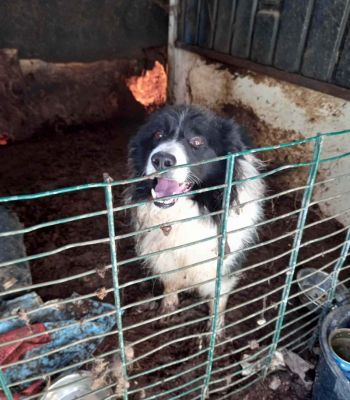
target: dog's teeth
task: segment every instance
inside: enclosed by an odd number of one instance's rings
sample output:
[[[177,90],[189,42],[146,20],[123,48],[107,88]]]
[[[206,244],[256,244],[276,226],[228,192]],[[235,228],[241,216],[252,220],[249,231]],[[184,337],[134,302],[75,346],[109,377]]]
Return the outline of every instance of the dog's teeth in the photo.
[[[154,189],[152,187],[151,192],[152,198],[155,199],[156,197],[156,193]]]

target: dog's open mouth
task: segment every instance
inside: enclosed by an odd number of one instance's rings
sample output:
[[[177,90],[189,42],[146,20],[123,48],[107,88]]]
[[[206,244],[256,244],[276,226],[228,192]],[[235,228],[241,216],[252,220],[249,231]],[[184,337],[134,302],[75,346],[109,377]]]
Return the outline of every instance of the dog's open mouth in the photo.
[[[168,199],[162,200],[161,198],[179,194],[185,193],[191,190],[192,184],[188,182],[180,183],[175,180],[160,177],[154,180],[154,187],[152,190],[152,196],[154,200],[154,204],[161,208],[168,208],[172,206],[177,202],[177,198]]]

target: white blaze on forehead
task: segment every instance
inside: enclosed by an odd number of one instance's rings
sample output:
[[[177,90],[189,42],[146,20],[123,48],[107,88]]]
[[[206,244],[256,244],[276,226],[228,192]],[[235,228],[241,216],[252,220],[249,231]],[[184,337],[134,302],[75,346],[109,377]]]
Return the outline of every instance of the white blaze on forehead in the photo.
[[[151,153],[148,159],[146,170],[147,175],[154,173],[156,170],[152,164],[151,159],[153,155],[159,152],[164,152],[168,153],[172,155],[176,158],[176,165],[180,165],[188,163],[188,161],[185,149],[181,144],[175,141],[170,141],[162,143],[155,148]],[[180,183],[185,182],[187,177],[189,173],[189,169],[186,167],[182,168],[177,168],[173,170],[169,173],[168,177],[175,180]]]

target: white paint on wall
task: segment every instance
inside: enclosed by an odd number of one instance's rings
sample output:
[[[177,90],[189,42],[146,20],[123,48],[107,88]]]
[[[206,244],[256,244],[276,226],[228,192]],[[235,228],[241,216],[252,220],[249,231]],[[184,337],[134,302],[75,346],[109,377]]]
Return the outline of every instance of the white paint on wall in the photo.
[[[320,133],[339,131],[350,129],[350,102],[345,100],[269,77],[250,72],[242,73],[233,73],[221,63],[209,63],[199,55],[175,48],[172,43],[171,55],[169,61],[172,72],[170,77],[171,99],[174,103],[192,103],[208,107],[214,110],[221,110],[227,104],[239,105],[251,109],[260,120],[272,127],[286,132],[285,142],[300,137],[310,137]],[[350,156],[331,163],[322,164],[320,168],[320,179],[327,179],[348,173],[349,175],[316,187],[314,193],[314,199],[319,200],[344,193],[339,197],[320,204],[322,211],[329,216],[343,213],[336,218],[345,225],[350,225],[350,213],[344,213],[350,207]],[[323,146],[322,157],[326,158],[338,154],[350,152],[350,133],[326,139]],[[277,144],[276,138],[271,137],[266,145]],[[290,132],[295,132],[295,138]]]

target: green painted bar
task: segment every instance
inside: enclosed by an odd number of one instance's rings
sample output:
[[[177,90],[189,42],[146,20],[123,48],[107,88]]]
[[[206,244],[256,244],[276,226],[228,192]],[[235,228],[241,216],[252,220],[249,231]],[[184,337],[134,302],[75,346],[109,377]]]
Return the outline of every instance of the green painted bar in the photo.
[[[309,207],[317,202],[311,202],[313,188],[323,182],[315,182],[319,164],[337,160],[350,156],[350,152],[321,159],[321,147],[325,137],[350,133],[350,129],[338,132],[326,133],[288,143],[247,150],[242,152],[196,163],[177,166],[172,169],[227,160],[225,184],[181,194],[165,197],[168,199],[188,196],[213,190],[223,190],[223,209],[213,214],[222,216],[219,235],[173,248],[167,249],[140,257],[135,257],[119,262],[116,245],[117,240],[128,238],[158,228],[163,224],[133,232],[116,236],[114,219],[115,213],[136,207],[146,203],[142,202],[113,208],[112,188],[130,184],[152,178],[145,177],[123,180],[113,182],[108,176],[104,176],[104,182],[87,184],[32,194],[26,194],[15,196],[0,197],[0,203],[23,200],[34,200],[40,198],[65,194],[83,190],[96,189],[103,189],[105,193],[106,210],[100,211],[49,221],[15,231],[1,232],[0,237],[29,233],[39,229],[80,220],[107,215],[109,238],[68,244],[54,250],[11,261],[1,263],[0,267],[10,265],[15,262],[28,261],[49,256],[72,248],[103,243],[109,244],[111,260],[111,267],[113,274],[113,288],[108,289],[108,293],[114,291],[118,330],[108,333],[113,335],[118,331],[119,348],[105,353],[110,355],[120,352],[122,362],[124,378],[128,380],[147,375],[177,363],[186,361],[201,354],[208,354],[207,361],[192,367],[189,371],[206,367],[206,373],[186,383],[167,390],[164,394],[170,394],[204,379],[204,383],[174,396],[171,400],[183,397],[195,391],[201,391],[201,395],[195,398],[205,399],[211,385],[225,380],[221,378],[211,381],[212,376],[217,373],[228,370],[239,364],[239,362],[220,368],[213,369],[213,363],[233,353],[215,356],[215,349],[223,343],[216,343],[219,301],[221,290],[222,270],[224,259],[225,241],[228,233],[235,232],[227,232],[227,220],[232,186],[241,184],[247,181],[264,178],[280,172],[298,168],[309,167],[308,181],[306,185],[257,200],[262,201],[296,191],[305,189],[301,208],[285,215],[276,217],[258,224],[263,225],[290,215],[299,213],[297,229],[290,234],[295,234],[293,248],[289,251],[274,258],[291,254],[285,284],[268,293],[283,289],[282,299],[276,304],[279,306],[278,315],[267,323],[275,323],[275,330],[258,339],[260,343],[272,336],[272,342],[267,357],[267,361],[262,367],[263,376],[266,376],[274,353],[281,342],[288,340],[287,346],[294,344],[290,339],[296,331],[303,329],[310,321],[285,335],[281,336],[281,330],[304,318],[309,312],[284,324],[285,316],[305,305],[299,306],[287,311],[287,301],[299,294],[290,295],[291,285],[297,281],[293,277],[295,268],[310,259],[298,262],[299,249],[304,246],[324,240],[347,229],[345,242],[326,251],[334,251],[341,247],[340,256],[329,264],[335,263],[332,279],[332,287],[328,295],[328,307],[333,300],[339,273],[343,268],[345,259],[350,249],[350,228],[346,227],[327,235],[301,243],[304,230],[337,216],[328,217],[323,220],[306,225],[306,219]],[[123,331],[122,311],[151,300],[132,303],[122,307],[120,292],[121,288],[160,276],[153,276],[129,282],[123,285],[119,284],[118,271],[120,267],[165,252],[214,239],[219,239],[219,248],[217,260],[217,269],[214,302],[214,310],[209,348],[205,348],[193,355],[129,376],[126,367],[133,362],[127,362],[125,354],[124,331],[135,327],[129,326]],[[284,165],[258,175],[242,180],[233,182],[235,157],[296,146],[307,143],[314,143],[314,151],[312,161]],[[49,282],[31,285],[25,289],[33,289],[48,285],[52,285],[83,277],[95,272],[88,271],[83,273]],[[3,375],[0,370],[0,385],[7,399],[13,399],[10,389],[19,382],[7,386]],[[151,355],[164,347],[188,338],[190,336],[177,340],[168,342],[137,358],[136,361]],[[210,318],[204,317],[197,320],[182,323],[167,329],[166,331],[174,330]],[[244,251],[260,247],[281,239],[284,235],[278,238],[248,247]],[[123,398],[127,400],[129,395],[139,392],[142,387],[123,392]],[[239,288],[236,292],[252,286],[262,284],[267,278]],[[240,338],[250,333],[256,332],[262,328],[258,327],[252,330],[240,333],[236,338]],[[209,217],[208,215],[170,222],[179,224],[193,219]],[[256,312],[228,326],[237,325],[243,321],[253,317],[259,312]],[[165,379],[171,381],[185,374],[185,370]],[[134,342],[138,344],[145,340],[157,336],[158,332]],[[163,383],[164,380],[148,384],[145,389],[154,387]],[[229,386],[234,387],[252,376],[234,382]],[[246,302],[225,311],[230,312],[246,304]],[[148,320],[137,323],[136,328],[152,321]],[[20,292],[22,289],[9,290],[8,294]],[[87,298],[95,296],[95,293],[78,297]],[[240,391],[242,386],[229,393],[231,395]],[[154,399],[161,394],[156,394],[146,398]],[[237,353],[244,351],[244,347],[233,351]],[[346,193],[341,193],[329,199],[340,197]],[[258,376],[245,388],[262,377]],[[73,300],[63,300],[60,304],[71,302]],[[302,337],[312,333],[309,329]],[[246,268],[246,270],[257,267],[253,265]],[[70,367],[65,367],[58,371],[64,371]],[[156,300],[164,296],[159,296],[151,299]],[[236,376],[239,372],[234,372],[232,376]],[[168,172],[163,170],[159,175]],[[77,363],[81,366],[86,362]],[[328,266],[322,266],[321,271]],[[221,387],[218,392],[225,388]]]
[[[5,378],[3,374],[2,369],[0,369],[0,381],[1,389],[5,395],[7,400],[13,400],[13,397],[10,390],[7,385]]]
[[[320,159],[323,140],[323,136],[319,134],[316,138],[314,146],[313,159],[310,168],[307,181],[307,186],[304,192],[302,203],[302,211],[299,216],[297,226],[297,230],[294,238],[291,256],[290,258],[289,267],[290,271],[286,273],[286,279],[284,289],[282,295],[282,301],[279,308],[278,315],[278,319],[276,323],[273,337],[268,359],[263,374],[265,378],[269,369],[275,352],[277,348],[285,315],[289,295],[297,262],[300,247],[309,206],[313,190],[313,186],[316,180],[319,163]]]
[[[208,364],[201,396],[202,400],[205,400],[211,377],[217,331],[218,314],[221,289],[222,275],[222,270],[224,262],[225,252],[225,246],[227,235],[227,226],[229,209],[231,197],[232,185],[234,177],[235,156],[231,154],[228,158],[226,165],[225,188],[223,199],[223,205],[224,213],[221,220],[220,227],[220,244],[218,250],[219,259],[217,264],[215,293],[214,306],[214,315],[212,323],[212,330],[210,340],[210,346],[208,354]]]
[[[113,207],[113,198],[111,182],[111,178],[106,174],[104,174],[104,180],[106,184],[105,189],[105,198],[107,210],[110,251],[111,261],[112,265],[112,269],[114,292],[114,296],[117,315],[118,336],[119,342],[119,346],[122,365],[123,376],[126,381],[128,381],[128,375],[126,363],[127,362],[126,358],[124,341],[122,317],[121,302],[118,271],[117,252],[115,237],[115,231]],[[123,394],[123,399],[126,400],[128,399],[128,390],[126,387]]]
[[[347,232],[345,240],[341,249],[341,253],[334,268],[332,275],[332,282],[330,292],[329,290],[326,306],[325,308],[328,309],[333,301],[335,296],[336,287],[340,271],[344,265],[346,259],[350,250],[350,227],[347,231]]]

